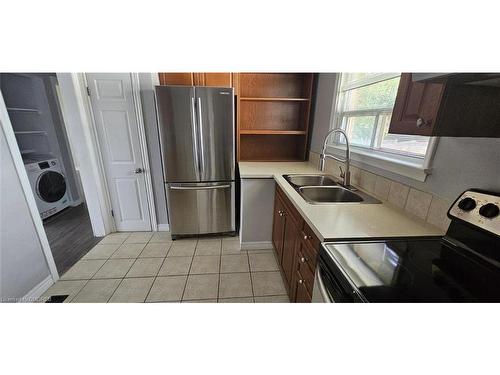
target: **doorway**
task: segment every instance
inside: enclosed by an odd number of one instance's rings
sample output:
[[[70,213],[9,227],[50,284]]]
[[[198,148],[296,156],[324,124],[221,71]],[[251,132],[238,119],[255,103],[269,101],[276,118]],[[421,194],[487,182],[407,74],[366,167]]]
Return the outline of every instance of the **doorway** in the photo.
[[[78,164],[68,141],[58,95],[58,81],[55,73],[0,73],[0,86],[17,144],[37,207],[50,247],[59,276],[65,272],[91,249],[101,239],[94,236],[79,174]]]
[[[115,226],[117,231],[150,231],[156,228],[155,213],[150,176],[148,156],[140,105],[140,97],[134,96],[138,92],[133,88],[133,75],[128,73],[86,73],[87,88],[93,119],[96,130],[102,163]]]

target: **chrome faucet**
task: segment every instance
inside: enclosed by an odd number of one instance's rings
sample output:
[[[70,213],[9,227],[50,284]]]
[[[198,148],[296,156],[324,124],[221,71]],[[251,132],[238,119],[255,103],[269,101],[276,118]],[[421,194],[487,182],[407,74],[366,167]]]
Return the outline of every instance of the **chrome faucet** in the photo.
[[[344,187],[348,188],[350,185],[350,153],[349,140],[347,134],[344,130],[340,129],[332,129],[325,136],[319,160],[319,171],[323,172],[326,158],[330,158],[345,164],[345,171],[340,167],[341,174],[340,175],[343,180]],[[341,133],[344,137],[346,141],[346,155],[345,159],[340,158],[331,154],[326,153],[327,141],[331,134],[335,133]]]

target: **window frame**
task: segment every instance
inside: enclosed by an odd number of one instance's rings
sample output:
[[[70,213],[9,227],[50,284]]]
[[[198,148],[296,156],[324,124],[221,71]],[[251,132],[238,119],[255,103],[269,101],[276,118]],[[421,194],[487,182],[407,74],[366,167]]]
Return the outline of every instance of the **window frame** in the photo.
[[[370,147],[350,144],[351,160],[358,164],[364,164],[406,177],[420,181],[425,181],[427,176],[431,173],[431,165],[437,146],[439,139],[438,137],[429,137],[429,141],[426,154],[422,156],[407,154],[397,153],[387,149],[374,149],[373,144],[376,139],[377,126],[374,126]],[[343,118],[345,118],[345,114],[353,114],[374,115],[379,116],[383,112],[388,112],[392,113],[393,108],[384,108],[350,111],[344,111],[346,95],[341,95],[343,91],[364,87],[381,81],[395,78],[401,75],[398,73],[386,73],[374,74],[366,79],[353,81],[341,87],[342,73],[337,73],[335,82],[330,125],[329,130],[336,128],[341,128]],[[345,144],[341,142],[340,134],[331,138],[327,144],[327,150],[332,153],[341,156],[345,155]],[[378,120],[374,123],[377,125]]]

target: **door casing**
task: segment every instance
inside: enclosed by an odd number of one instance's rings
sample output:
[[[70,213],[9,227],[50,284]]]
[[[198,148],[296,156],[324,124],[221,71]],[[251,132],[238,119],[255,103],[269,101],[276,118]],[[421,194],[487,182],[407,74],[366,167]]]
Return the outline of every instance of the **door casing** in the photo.
[[[130,73],[132,85],[132,92],[135,112],[138,128],[140,148],[143,161],[144,168],[148,172],[144,174],[147,198],[152,231],[157,231],[158,229],[152,184],[147,146],[142,109],[140,98],[139,78],[138,73]],[[100,187],[101,192],[106,198],[105,204],[101,205],[103,215],[111,225],[111,232],[116,231],[116,226],[114,218],[111,211],[112,207],[111,201],[111,197],[107,183],[105,169],[97,132],[97,125],[96,125],[90,96],[87,93],[88,81],[85,73],[77,73],[84,84],[81,88],[84,92],[86,99],[83,103],[90,113],[90,125],[93,134],[92,141],[93,145],[97,151],[99,173],[102,177],[103,182]]]

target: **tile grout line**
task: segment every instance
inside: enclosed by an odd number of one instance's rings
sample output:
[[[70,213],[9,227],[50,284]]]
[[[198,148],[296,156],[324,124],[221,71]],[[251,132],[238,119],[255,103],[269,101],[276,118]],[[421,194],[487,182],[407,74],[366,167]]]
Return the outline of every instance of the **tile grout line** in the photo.
[[[196,243],[194,251],[192,257],[190,265],[188,271],[188,275],[187,273],[186,279],[181,297],[179,302],[182,302],[184,298],[184,296],[189,278],[192,265],[196,253],[196,249],[198,245],[199,241],[198,236],[196,239]]]
[[[220,297],[219,295],[220,291],[221,276],[222,250],[222,244],[223,240],[222,239],[220,240],[219,265],[218,279],[217,292],[217,296],[216,300],[218,304],[219,303]]]
[[[249,274],[251,287],[252,293],[252,299],[255,304],[255,294],[253,286],[252,273],[250,262],[249,252],[247,250],[246,255],[247,253],[247,258],[249,270]]]
[[[128,272],[129,272],[135,262],[136,261],[134,261],[123,277],[118,284],[106,301],[105,303],[108,303],[109,301],[115,293],[119,286],[123,281],[123,280]],[[103,265],[103,266],[110,260],[112,255],[116,253],[120,247],[124,245],[126,240],[127,240],[130,236],[131,235],[127,236],[123,243],[113,252]],[[100,270],[100,269],[92,276],[92,277],[96,275]]]
[[[170,243],[170,245],[160,266],[157,271],[156,276],[155,275],[152,283],[144,299],[143,303],[145,303],[146,302],[148,297],[151,292],[152,289],[155,284],[158,277],[158,275],[165,262],[170,251],[172,247],[172,243]],[[146,259],[148,258],[144,258],[142,259]],[[139,259],[138,257],[137,259]],[[148,243],[149,245],[149,242]]]
[[[85,279],[88,280],[87,281],[84,285],[79,291],[71,300],[72,301],[76,299],[77,297],[83,290],[92,279],[100,270],[106,263],[109,258],[107,258],[103,264],[97,269],[97,271],[92,274],[89,279]],[[110,256],[119,249],[117,248]],[[113,290],[113,295],[115,291],[116,290]],[[82,280],[86,280],[84,279],[82,279]],[[106,302],[107,304],[107,301]]]

